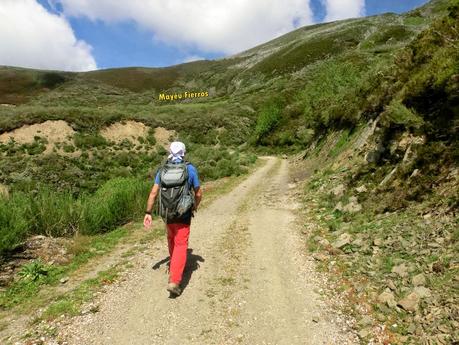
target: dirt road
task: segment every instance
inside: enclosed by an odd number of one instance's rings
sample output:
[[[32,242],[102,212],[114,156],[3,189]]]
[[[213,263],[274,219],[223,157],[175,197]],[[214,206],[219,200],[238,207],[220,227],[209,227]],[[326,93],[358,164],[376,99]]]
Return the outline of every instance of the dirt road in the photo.
[[[267,163],[229,193],[221,197],[199,213],[192,223],[189,258],[185,275],[185,290],[179,298],[171,299],[165,289],[167,281],[166,266],[162,261],[168,257],[166,243],[161,243],[149,253],[135,262],[134,274],[122,283],[112,287],[98,299],[99,312],[78,317],[62,334],[70,344],[255,344],[355,344],[353,336],[343,331],[334,314],[329,312],[325,304],[314,291],[317,287],[312,276],[311,262],[304,256],[304,242],[295,223],[296,204],[288,192],[288,161],[267,157]],[[151,269],[154,264],[160,269]]]

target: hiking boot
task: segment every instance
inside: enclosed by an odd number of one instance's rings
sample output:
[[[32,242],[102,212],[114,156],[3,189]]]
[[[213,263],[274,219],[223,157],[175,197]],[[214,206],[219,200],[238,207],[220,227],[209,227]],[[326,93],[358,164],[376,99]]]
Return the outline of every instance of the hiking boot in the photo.
[[[179,296],[181,293],[182,292],[180,286],[178,284],[174,283],[169,283],[167,287],[167,291],[168,291],[172,294],[176,296]]]

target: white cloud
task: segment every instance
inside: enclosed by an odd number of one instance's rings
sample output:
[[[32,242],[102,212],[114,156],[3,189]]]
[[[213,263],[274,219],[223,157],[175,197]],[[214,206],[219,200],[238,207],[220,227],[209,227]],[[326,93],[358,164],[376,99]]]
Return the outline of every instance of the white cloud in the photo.
[[[55,69],[71,71],[80,71],[97,69],[96,63],[91,53],[91,47],[83,41],[77,40],[70,25],[65,18],[50,13],[34,0],[0,0],[0,65],[6,65],[44,69]]]
[[[106,22],[133,21],[145,29],[151,31],[155,39],[174,46],[196,48],[206,51],[229,53],[239,52],[288,32],[299,26],[313,23],[309,0],[202,0],[198,1],[182,0],[136,0],[124,1],[102,0],[95,1],[87,0],[49,0],[53,3],[61,3],[65,14],[69,16],[85,16],[93,20],[102,20]]]
[[[359,17],[365,15],[365,0],[323,0],[326,8],[326,15],[325,22],[333,21],[343,19]]]

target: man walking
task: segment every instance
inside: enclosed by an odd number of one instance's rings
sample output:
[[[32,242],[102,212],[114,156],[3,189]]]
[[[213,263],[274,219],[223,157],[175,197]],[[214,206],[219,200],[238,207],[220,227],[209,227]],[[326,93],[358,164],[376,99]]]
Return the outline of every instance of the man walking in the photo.
[[[148,198],[146,212],[144,219],[144,226],[147,228],[151,227],[152,221],[152,210],[156,199],[159,195],[159,208],[160,214],[166,224],[167,230],[168,247],[170,256],[169,277],[169,282],[167,289],[171,294],[177,296],[181,294],[181,290],[180,286],[186,262],[191,220],[194,211],[196,211],[201,201],[202,195],[197,169],[190,163],[186,162],[184,158],[186,151],[185,145],[181,142],[173,142],[170,146],[170,152],[166,164],[160,168],[155,178],[155,182]]]

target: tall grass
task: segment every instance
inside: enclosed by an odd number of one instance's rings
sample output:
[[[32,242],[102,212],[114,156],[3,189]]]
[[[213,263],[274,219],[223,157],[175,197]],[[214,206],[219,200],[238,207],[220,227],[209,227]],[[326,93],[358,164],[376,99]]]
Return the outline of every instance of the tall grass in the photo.
[[[133,178],[117,178],[106,182],[94,195],[85,195],[75,198],[68,192],[62,192],[54,191],[48,188],[43,188],[37,191],[32,195],[20,192],[14,193],[8,198],[0,197],[0,254],[10,251],[19,245],[28,235],[37,234],[44,234],[50,236],[63,236],[77,233],[86,234],[94,234],[109,231],[137,217],[143,212],[146,200],[151,184],[146,181]]]
[[[0,253],[6,250],[15,248],[27,234],[30,229],[31,225],[30,219],[33,217],[30,206],[30,199],[23,194],[14,194],[8,199],[5,197],[0,195]]]
[[[100,188],[95,194],[83,201],[81,209],[81,220],[80,224],[81,232],[87,234],[92,234],[109,231],[118,225],[126,222],[142,214],[144,210],[146,201],[151,183],[142,180],[117,178],[109,181]]]
[[[159,164],[160,155],[156,154],[152,157],[147,155],[123,153],[127,160],[124,165],[137,167],[138,172],[133,171],[133,176],[122,177],[119,170],[115,169],[107,159],[101,156],[100,162],[112,177],[97,177],[94,172],[92,177],[88,175],[66,175],[65,171],[48,170],[48,174],[53,174],[58,186],[49,182],[35,171],[33,176],[39,181],[24,185],[18,184],[12,185],[10,198],[0,197],[0,255],[17,247],[28,235],[39,234],[50,236],[70,236],[76,233],[83,234],[94,234],[111,231],[118,226],[136,218],[143,213],[149,190],[153,183],[152,178]],[[219,149],[191,143],[187,146],[191,153],[186,157],[198,168],[201,181],[242,174],[257,160],[254,154],[242,154],[238,151],[231,152],[226,149]],[[91,184],[95,188],[83,188],[85,184]],[[75,194],[75,189],[82,191]],[[117,159],[121,161],[121,153]],[[69,178],[68,184],[63,182]],[[135,163],[136,158],[139,162]]]

